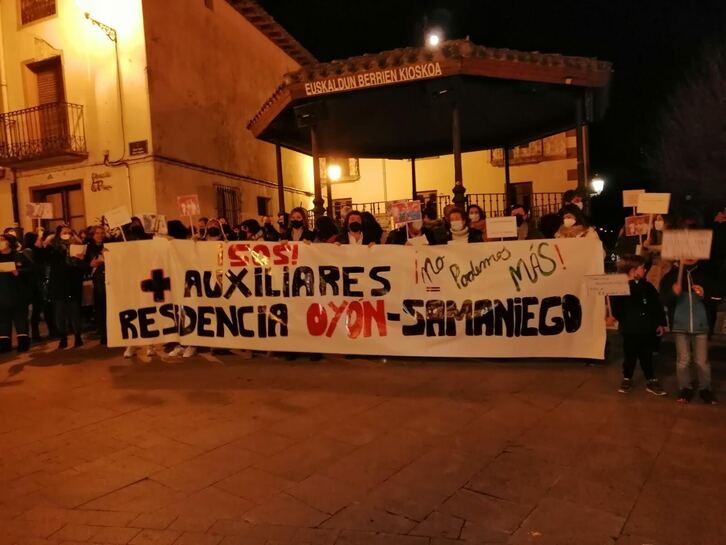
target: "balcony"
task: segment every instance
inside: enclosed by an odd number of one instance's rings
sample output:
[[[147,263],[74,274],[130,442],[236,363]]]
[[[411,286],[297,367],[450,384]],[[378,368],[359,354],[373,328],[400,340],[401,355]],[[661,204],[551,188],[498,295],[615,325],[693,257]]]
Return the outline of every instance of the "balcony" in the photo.
[[[82,160],[87,158],[85,131],[83,115],[83,106],[62,102],[57,102],[0,114],[0,166],[28,168],[56,163]]]

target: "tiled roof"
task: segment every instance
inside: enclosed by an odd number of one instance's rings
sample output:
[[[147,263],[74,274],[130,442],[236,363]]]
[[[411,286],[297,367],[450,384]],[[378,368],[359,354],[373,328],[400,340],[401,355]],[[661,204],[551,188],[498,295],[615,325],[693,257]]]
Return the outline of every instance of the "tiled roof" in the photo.
[[[528,73],[533,73],[532,80],[537,81],[542,77],[544,81],[571,84],[576,77],[578,83],[597,87],[606,86],[612,71],[612,63],[598,59],[537,52],[527,52],[475,45],[470,40],[451,40],[442,43],[438,48],[418,47],[401,48],[374,54],[366,54],[342,60],[306,65],[295,71],[285,74],[283,80],[246,126],[251,130],[276,102],[283,99],[282,95],[288,95],[284,100],[292,100],[290,91],[308,82],[327,78],[343,76],[425,62],[460,63],[459,73],[475,75],[516,79],[529,79]],[[462,67],[469,60],[469,68]]]
[[[302,66],[313,64],[317,63],[317,59],[291,35],[268,13],[254,0],[226,0],[252,24],[295,61]]]
[[[560,67],[578,71],[611,71],[612,67],[611,63],[592,58],[569,56],[536,52],[526,52],[508,49],[492,48],[477,45],[468,40],[451,40],[442,43],[440,47],[433,49],[426,47],[412,47],[395,49],[374,54],[367,54],[346,59],[306,66],[296,71],[286,74],[284,82],[288,84],[310,81],[333,76],[348,75],[356,72],[395,67],[406,64],[450,59],[454,60],[467,58],[517,62],[554,68]]]

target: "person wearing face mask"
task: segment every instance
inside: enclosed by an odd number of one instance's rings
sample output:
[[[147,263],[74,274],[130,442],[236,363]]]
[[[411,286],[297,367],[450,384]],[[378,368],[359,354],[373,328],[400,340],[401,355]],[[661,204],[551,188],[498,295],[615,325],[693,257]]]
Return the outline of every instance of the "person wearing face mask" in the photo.
[[[509,215],[516,217],[518,235],[517,236],[517,240],[534,240],[543,238],[543,235],[533,226],[529,222],[529,216],[527,208],[523,205],[519,204],[511,204]]]
[[[486,239],[486,215],[483,209],[478,204],[470,204],[467,209],[466,216],[468,219],[469,227],[480,231],[484,239]]]
[[[579,190],[568,190],[563,193],[562,201],[563,205],[560,214],[562,214],[562,209],[569,205],[573,205],[582,211],[584,208],[584,194]]]
[[[5,235],[0,235],[0,262],[4,268],[0,270],[0,353],[8,353],[12,348],[12,329],[14,324],[17,341],[17,352],[27,351],[30,346],[28,311],[30,296],[31,281],[27,273],[30,269],[30,264],[24,254],[20,252],[16,237]]]
[[[375,245],[376,241],[372,237],[372,233],[364,230],[362,213],[356,210],[351,210],[344,219],[344,226],[336,241],[340,244],[363,245]]]
[[[447,244],[464,242],[469,243],[483,242],[483,235],[480,231],[469,226],[468,218],[466,219],[463,211],[458,208],[453,208],[448,211],[447,222],[448,227],[447,238]]]
[[[68,347],[67,335],[70,327],[74,334],[74,347],[79,347],[83,345],[81,334],[82,329],[81,316],[82,286],[85,266],[82,261],[70,255],[70,244],[80,244],[80,241],[69,226],[60,225],[56,228],[55,236],[49,237],[46,243],[47,260],[50,266],[49,283],[49,296],[53,304],[57,330],[60,340],[59,348],[63,349]]]
[[[652,363],[653,347],[657,337],[662,336],[666,330],[666,317],[656,288],[645,279],[644,257],[634,255],[623,257],[618,263],[618,271],[629,276],[630,296],[614,296],[610,298],[613,317],[618,321],[618,327],[623,343],[624,362],[622,382],[618,392],[628,394],[632,388],[632,380],[636,365],[639,361],[646,383],[646,391],[657,396],[666,395],[655,375]]]
[[[410,245],[436,245],[437,242],[433,232],[428,227],[424,226],[423,220],[416,220],[391,231],[388,236],[385,244]]]
[[[213,219],[208,221],[206,225],[205,233],[202,240],[209,241],[217,241],[224,240],[224,234],[221,225],[217,219]]]
[[[90,274],[93,285],[93,292],[94,312],[95,322],[101,345],[107,345],[106,310],[105,263],[104,252],[106,240],[106,233],[102,226],[98,225],[91,228],[91,233],[84,259],[86,267]]]
[[[595,238],[599,240],[597,232],[590,226],[581,210],[572,203],[563,207],[560,213],[562,220],[562,225],[555,234],[555,238]]]
[[[23,249],[21,242],[18,238],[18,232],[16,228],[9,227],[5,229],[4,234],[5,237],[10,243],[15,245],[17,251],[22,251]]]
[[[282,235],[281,239],[287,241],[304,241],[313,242],[315,239],[315,233],[308,228],[307,211],[301,207],[296,207],[291,212],[289,217],[290,217],[289,229]]]

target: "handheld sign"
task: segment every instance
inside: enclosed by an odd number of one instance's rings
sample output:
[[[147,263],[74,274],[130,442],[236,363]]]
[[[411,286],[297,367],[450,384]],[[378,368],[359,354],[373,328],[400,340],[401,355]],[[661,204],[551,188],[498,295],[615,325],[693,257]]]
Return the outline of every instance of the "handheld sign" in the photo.
[[[401,224],[415,221],[422,220],[421,202],[417,200],[413,200],[409,201],[395,201],[390,204],[392,220],[394,224]]]
[[[661,253],[663,259],[671,260],[698,259],[710,259],[713,232],[711,230],[701,229],[699,230],[664,230]]]
[[[598,275],[589,275],[585,276],[585,281],[588,293],[588,295],[615,296],[630,295],[629,277],[625,274],[600,274]]]
[[[87,246],[82,244],[71,244],[69,248],[69,256],[73,258],[79,259],[83,259],[85,257]]]
[[[671,193],[641,193],[638,197],[637,212],[640,214],[668,214],[671,196]]]
[[[53,212],[52,203],[26,203],[26,217],[34,219],[53,219]]]
[[[638,206],[638,201],[641,194],[645,193],[645,190],[640,189],[636,190],[623,190],[622,195],[624,208],[634,208]]]
[[[505,238],[515,238],[518,236],[517,225],[515,216],[504,216],[500,217],[486,218],[486,235],[488,239]]]
[[[121,206],[111,210],[107,211],[104,215],[108,224],[111,229],[116,228],[120,228],[127,224],[131,223],[131,218],[129,212],[125,206]]]
[[[197,193],[190,195],[177,196],[177,201],[180,211],[180,215],[189,217],[201,215],[199,200]]]
[[[645,215],[639,216],[630,216],[625,218],[624,232],[625,236],[647,236],[650,228],[649,217],[651,216]]]
[[[15,271],[16,271],[16,265],[14,261],[10,261],[12,262],[0,262],[0,273],[11,273]]]

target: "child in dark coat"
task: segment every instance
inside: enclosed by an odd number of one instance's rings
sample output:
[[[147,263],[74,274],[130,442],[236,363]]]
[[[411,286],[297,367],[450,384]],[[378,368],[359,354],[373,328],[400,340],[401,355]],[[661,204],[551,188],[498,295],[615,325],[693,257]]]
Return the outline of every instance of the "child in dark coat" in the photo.
[[[623,366],[623,378],[619,392],[628,393],[632,388],[632,379],[638,360],[646,380],[646,391],[657,396],[666,395],[654,373],[652,359],[656,336],[661,336],[666,330],[666,316],[656,288],[645,279],[644,259],[639,256],[624,256],[619,262],[618,271],[629,276],[630,296],[615,296],[611,298],[611,303],[613,315],[619,323],[619,330],[623,340],[624,361]]]

